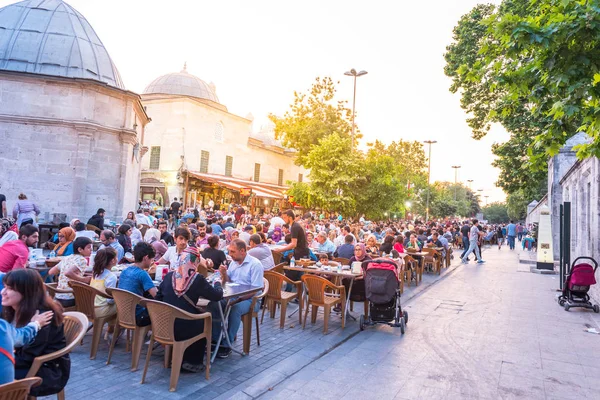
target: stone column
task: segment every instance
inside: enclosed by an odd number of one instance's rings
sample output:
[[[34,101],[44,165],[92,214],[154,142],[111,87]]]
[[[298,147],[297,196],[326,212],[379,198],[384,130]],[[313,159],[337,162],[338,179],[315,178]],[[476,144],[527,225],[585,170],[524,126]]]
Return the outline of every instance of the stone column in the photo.
[[[77,139],[77,150],[73,159],[74,171],[72,197],[71,214],[67,216],[69,218],[79,218],[83,221],[92,216],[96,210],[93,211],[86,209],[87,203],[87,184],[89,176],[89,160],[91,153],[92,144],[97,131],[94,129],[82,128],[78,130]]]

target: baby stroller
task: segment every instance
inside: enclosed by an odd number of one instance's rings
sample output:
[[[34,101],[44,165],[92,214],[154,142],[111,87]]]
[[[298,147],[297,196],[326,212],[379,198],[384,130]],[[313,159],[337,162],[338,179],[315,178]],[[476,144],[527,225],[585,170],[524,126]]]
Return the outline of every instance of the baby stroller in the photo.
[[[398,277],[399,266],[394,260],[385,258],[378,258],[378,259],[362,262],[362,267],[365,285],[366,298],[369,302],[369,317],[367,318],[362,314],[360,318],[360,331],[364,330],[365,325],[372,326],[379,323],[387,324],[393,327],[400,327],[402,335],[404,334],[408,320],[408,312],[402,311],[400,297],[400,283]]]
[[[595,273],[598,267],[598,263],[591,257],[578,257],[572,264],[571,270],[569,275],[567,275],[562,295],[558,299],[559,305],[564,307],[565,311],[569,311],[570,308],[577,307],[591,309],[598,314],[600,310],[599,305],[591,303],[588,293],[590,286],[596,284]],[[575,264],[580,260],[590,260],[594,265],[587,263]]]

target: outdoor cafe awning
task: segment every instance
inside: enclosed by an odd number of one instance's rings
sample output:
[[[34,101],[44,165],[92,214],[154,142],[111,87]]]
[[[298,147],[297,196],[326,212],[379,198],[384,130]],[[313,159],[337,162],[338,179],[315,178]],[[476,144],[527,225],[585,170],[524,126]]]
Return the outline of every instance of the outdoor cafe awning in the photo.
[[[201,173],[199,172],[187,171],[188,177],[197,179],[201,181],[212,183],[225,188],[242,193],[249,190],[257,197],[269,199],[283,199],[288,189],[287,187],[236,178],[213,174]]]

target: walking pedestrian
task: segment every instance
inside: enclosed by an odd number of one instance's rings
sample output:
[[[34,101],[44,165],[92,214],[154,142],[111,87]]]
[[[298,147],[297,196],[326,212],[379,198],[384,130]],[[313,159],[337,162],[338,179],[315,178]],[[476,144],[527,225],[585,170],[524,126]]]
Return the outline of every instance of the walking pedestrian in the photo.
[[[462,237],[462,239],[463,251],[461,255],[461,260],[467,252],[469,247],[469,237],[470,227],[468,221],[465,221],[463,225],[460,230]]]
[[[496,227],[497,242],[499,251],[501,248],[501,246],[504,240],[503,230],[501,225],[498,225],[497,229]]]
[[[523,235],[524,231],[524,227],[523,227],[522,223],[519,223],[516,228],[517,232],[517,237],[519,242],[523,241],[522,240]]]
[[[513,222],[512,219],[509,224],[508,224],[506,228],[507,230],[507,236],[509,247],[512,250],[516,249],[515,248],[515,240],[517,232],[516,230],[516,226]]]
[[[479,234],[478,221],[477,219],[472,219],[473,224],[470,229],[469,236],[469,247],[465,255],[461,259],[463,263],[468,264],[468,256],[474,251],[479,265],[485,262],[481,257],[480,252],[478,245]]]

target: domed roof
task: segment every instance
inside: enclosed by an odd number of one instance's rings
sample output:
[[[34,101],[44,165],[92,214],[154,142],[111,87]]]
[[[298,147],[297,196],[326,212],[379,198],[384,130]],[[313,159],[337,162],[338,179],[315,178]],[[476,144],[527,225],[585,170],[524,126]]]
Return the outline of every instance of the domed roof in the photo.
[[[186,65],[180,73],[171,73],[158,77],[145,88],[143,94],[164,94],[186,96],[209,100],[219,104],[219,100],[215,92],[214,85],[207,83],[201,79],[187,72]]]
[[[93,79],[121,89],[125,89],[119,73],[104,46],[87,20],[77,11],[62,0],[26,0],[0,8],[0,70],[5,70],[74,78]]]

